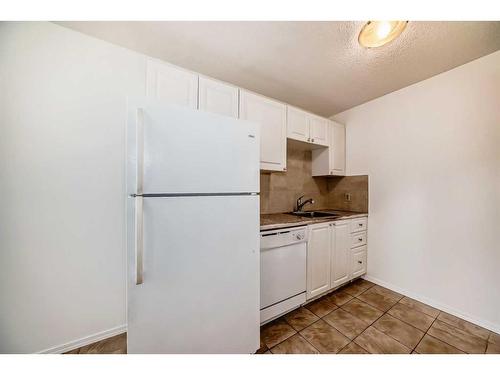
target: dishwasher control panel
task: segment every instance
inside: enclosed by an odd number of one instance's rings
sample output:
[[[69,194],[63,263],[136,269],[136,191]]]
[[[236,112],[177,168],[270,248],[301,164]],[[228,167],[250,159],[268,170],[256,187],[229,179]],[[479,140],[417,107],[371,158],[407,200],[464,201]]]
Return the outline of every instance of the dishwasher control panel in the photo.
[[[261,249],[266,249],[284,246],[307,241],[307,227],[296,227],[294,228],[284,228],[280,229],[261,232]]]

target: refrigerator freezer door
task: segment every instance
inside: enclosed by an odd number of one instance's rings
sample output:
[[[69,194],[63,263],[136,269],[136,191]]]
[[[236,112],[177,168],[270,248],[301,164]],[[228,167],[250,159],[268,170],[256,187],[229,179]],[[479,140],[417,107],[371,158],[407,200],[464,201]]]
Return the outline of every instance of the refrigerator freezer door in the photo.
[[[128,179],[128,194],[141,193],[137,191],[138,182],[142,179],[142,193],[148,194],[169,193],[212,193],[259,192],[259,126],[253,123],[210,113],[161,104],[151,99],[129,99],[129,108],[127,129]]]
[[[143,198],[143,284],[137,285],[135,221],[136,199],[128,199],[128,237],[128,353],[254,353],[259,347],[259,196],[211,196],[207,197],[157,197]]]

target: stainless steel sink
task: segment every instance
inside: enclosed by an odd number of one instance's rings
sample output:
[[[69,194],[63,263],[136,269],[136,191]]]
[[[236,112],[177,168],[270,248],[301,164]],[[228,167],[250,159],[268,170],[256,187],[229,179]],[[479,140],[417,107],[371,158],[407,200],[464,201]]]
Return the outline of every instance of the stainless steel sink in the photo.
[[[318,211],[303,211],[299,212],[291,212],[291,214],[297,216],[310,218],[321,217],[330,217],[334,218],[339,216],[338,214],[326,212]]]

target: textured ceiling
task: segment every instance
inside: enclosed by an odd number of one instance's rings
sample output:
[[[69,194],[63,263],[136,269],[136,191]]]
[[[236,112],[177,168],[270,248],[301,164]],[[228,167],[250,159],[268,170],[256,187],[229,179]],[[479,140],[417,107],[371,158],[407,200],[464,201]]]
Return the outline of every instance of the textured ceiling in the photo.
[[[500,49],[500,22],[410,22],[401,37],[389,45],[375,49],[363,49],[357,42],[357,36],[364,22],[163,22],[57,22],[59,24],[172,63],[326,116],[332,115],[367,101],[435,75]]]

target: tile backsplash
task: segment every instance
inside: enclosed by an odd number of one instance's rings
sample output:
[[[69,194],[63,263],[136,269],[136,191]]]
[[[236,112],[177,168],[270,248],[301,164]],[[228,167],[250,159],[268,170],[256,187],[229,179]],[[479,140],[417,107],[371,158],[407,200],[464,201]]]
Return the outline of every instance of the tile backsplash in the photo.
[[[304,199],[313,198],[316,203],[305,205],[304,210],[334,209],[362,212],[368,212],[368,176],[324,177],[311,177],[312,160],[311,151],[292,147],[289,144],[287,152],[287,171],[283,173],[260,173],[260,206],[261,214],[290,212],[294,210],[296,200],[299,196],[305,195]],[[352,201],[345,201],[344,193],[349,193]]]
[[[340,210],[359,212],[368,212],[368,175],[361,175],[357,176],[349,176],[328,178],[328,207]],[[345,194],[350,194],[350,201],[345,200]]]

